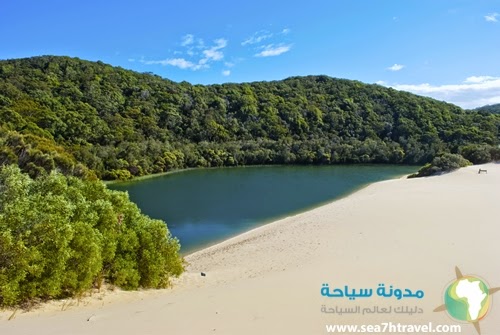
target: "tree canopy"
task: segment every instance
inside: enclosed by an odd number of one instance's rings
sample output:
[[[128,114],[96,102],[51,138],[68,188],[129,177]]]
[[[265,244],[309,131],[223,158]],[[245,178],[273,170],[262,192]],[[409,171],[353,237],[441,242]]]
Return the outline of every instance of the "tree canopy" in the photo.
[[[476,111],[481,111],[491,113],[500,114],[500,104],[494,104],[492,105],[488,105],[477,108],[476,107]]]
[[[376,85],[322,76],[294,77],[279,81],[213,85],[192,85],[186,82],[176,83],[149,73],[138,73],[98,62],[91,62],[69,57],[42,56],[22,59],[0,61],[0,165],[15,164],[33,177],[46,174],[56,168],[64,174],[88,178],[123,179],[180,168],[267,164],[318,164],[363,163],[425,164],[441,153],[460,153],[463,147],[473,145],[493,147],[499,144],[500,115],[464,110],[454,105]]]

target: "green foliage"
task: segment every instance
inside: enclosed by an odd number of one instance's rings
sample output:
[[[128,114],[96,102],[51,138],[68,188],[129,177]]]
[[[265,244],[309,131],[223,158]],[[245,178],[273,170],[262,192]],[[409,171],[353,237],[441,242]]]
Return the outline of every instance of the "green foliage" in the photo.
[[[461,148],[460,153],[463,157],[470,161],[474,164],[480,164],[490,162],[497,155],[495,154],[498,150],[498,148],[486,145],[479,145],[471,144]]]
[[[319,164],[368,163],[423,164],[429,162],[440,152],[458,153],[470,145],[496,147],[499,143],[500,116],[481,111],[465,111],[453,105],[380,86],[322,76],[294,77],[279,81],[204,86],[173,82],[150,74],[142,74],[103,64],[66,57],[43,56],[23,59],[0,61],[0,165],[15,164],[33,177],[45,175],[55,168],[64,174],[87,178],[124,179],[181,168],[265,164]]]
[[[409,176],[409,178],[422,177],[433,175],[440,173],[452,171],[462,167],[472,165],[472,163],[460,155],[456,154],[445,153],[441,155],[434,158],[431,163],[425,165],[415,174]]]
[[[500,104],[495,104],[491,105],[488,105],[477,108],[476,110],[479,111],[490,113],[500,114]]]
[[[83,180],[54,172],[31,179],[28,174],[23,174],[17,166],[9,165],[0,169],[0,306],[9,306],[36,299],[45,299],[72,296],[83,293],[94,285],[100,285],[102,280],[126,289],[135,289],[139,287],[166,287],[171,276],[178,276],[183,270],[183,263],[178,253],[180,247],[178,241],[171,236],[164,222],[152,219],[140,213],[136,205],[129,201],[127,193],[108,190],[102,182]]]

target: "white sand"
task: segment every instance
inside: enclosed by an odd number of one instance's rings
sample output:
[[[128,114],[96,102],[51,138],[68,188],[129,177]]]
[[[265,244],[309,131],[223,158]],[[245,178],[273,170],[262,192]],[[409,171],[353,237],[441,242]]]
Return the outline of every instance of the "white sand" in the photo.
[[[410,180],[400,179],[377,183],[345,198],[307,212],[272,223],[186,257],[190,264],[185,274],[177,280],[173,289],[157,291],[119,292],[84,300],[79,306],[62,306],[63,302],[54,302],[29,313],[19,311],[11,321],[6,321],[12,312],[0,312],[0,334],[305,334],[326,334],[325,324],[376,324],[382,322],[426,324],[431,321],[435,324],[457,324],[445,312],[435,313],[433,309],[442,304],[445,286],[455,278],[455,265],[465,274],[474,274],[483,278],[493,287],[500,286],[500,242],[500,165],[488,164],[480,167],[488,170],[488,174],[477,175],[478,165],[440,176]],[[379,283],[426,292],[423,299],[409,298],[397,299],[374,296],[350,301],[345,298],[329,298],[321,296],[320,290],[324,282],[332,288],[377,288]],[[417,306],[424,311],[420,314],[329,314],[320,312],[323,304],[327,308]],[[483,335],[497,335],[500,328],[500,292],[493,299],[492,309],[480,323]],[[465,323],[462,330],[463,334],[475,334],[472,325]],[[202,271],[206,273],[206,277],[199,276]]]

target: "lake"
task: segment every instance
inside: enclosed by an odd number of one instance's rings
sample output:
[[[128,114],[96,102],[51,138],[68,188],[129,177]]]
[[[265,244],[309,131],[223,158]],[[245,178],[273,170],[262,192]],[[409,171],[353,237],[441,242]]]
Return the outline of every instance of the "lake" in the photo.
[[[415,172],[418,168],[407,166],[375,165],[365,166],[351,165],[349,166],[267,166],[203,169],[189,170],[142,180],[107,185],[111,189],[128,191],[131,198],[146,215],[166,221],[172,235],[180,240],[182,254],[189,253],[274,220],[312,208],[347,195],[371,183],[396,177]]]

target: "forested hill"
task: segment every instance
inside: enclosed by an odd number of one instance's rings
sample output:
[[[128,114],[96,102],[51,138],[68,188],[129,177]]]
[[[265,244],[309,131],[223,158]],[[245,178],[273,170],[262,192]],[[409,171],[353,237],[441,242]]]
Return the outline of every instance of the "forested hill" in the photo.
[[[155,173],[177,168],[204,166],[225,166],[259,164],[403,163],[408,164],[423,164],[442,152],[458,153],[487,145],[498,145],[500,116],[463,110],[457,106],[380,86],[322,76],[294,77],[279,81],[204,86],[173,82],[151,74],[138,73],[104,64],[66,57],[43,56],[30,58],[0,61],[0,165],[15,163],[34,177],[56,168],[66,174],[112,179]]]
[[[475,110],[479,111],[483,111],[498,114],[500,114],[500,104],[494,104],[492,105],[488,105],[480,107]]]

